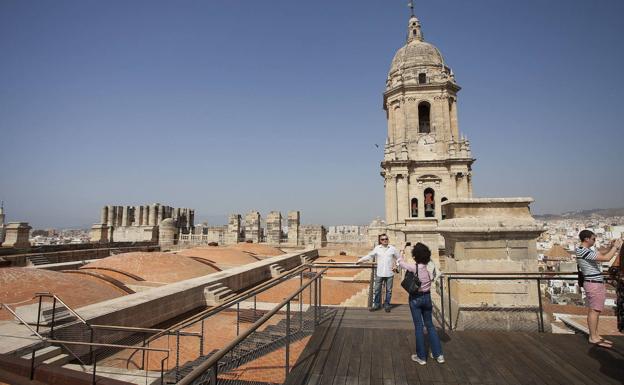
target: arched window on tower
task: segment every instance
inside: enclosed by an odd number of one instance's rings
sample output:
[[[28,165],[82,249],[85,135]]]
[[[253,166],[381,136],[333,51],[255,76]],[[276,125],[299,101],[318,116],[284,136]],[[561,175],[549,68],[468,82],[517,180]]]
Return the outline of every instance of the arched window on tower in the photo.
[[[419,73],[418,78],[418,83],[421,84],[426,84],[427,80],[427,77],[425,73]]]
[[[446,210],[444,205],[442,205],[441,208],[441,217],[443,221],[446,217]],[[441,200],[442,203],[448,200],[446,197],[443,197]]]
[[[418,200],[417,198],[413,198],[412,200],[411,198],[411,217],[418,217]]]
[[[428,188],[424,190],[424,197],[425,217],[435,217],[435,193],[433,189],[432,188]]]
[[[430,104],[427,102],[421,102],[418,106],[419,131],[419,133],[430,133]]]

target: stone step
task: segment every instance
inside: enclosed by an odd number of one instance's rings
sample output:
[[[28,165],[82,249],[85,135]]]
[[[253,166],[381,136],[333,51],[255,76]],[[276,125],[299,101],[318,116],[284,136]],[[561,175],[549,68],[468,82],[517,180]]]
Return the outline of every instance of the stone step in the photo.
[[[37,365],[49,359],[57,356],[62,354],[62,349],[57,346],[48,346],[44,348],[35,351],[35,364]],[[28,354],[22,355],[21,358],[31,360],[33,354],[29,353]]]
[[[68,363],[74,359],[74,357],[69,354],[65,353],[62,353],[47,359],[43,361],[44,364],[61,366],[67,363]]]
[[[50,263],[48,259],[45,256],[41,255],[34,255],[32,256],[28,256],[27,259],[31,264],[36,266],[41,265],[48,264]]]
[[[207,306],[216,306],[224,302],[235,294],[231,289],[221,283],[217,283],[206,287],[204,290],[204,294]]]

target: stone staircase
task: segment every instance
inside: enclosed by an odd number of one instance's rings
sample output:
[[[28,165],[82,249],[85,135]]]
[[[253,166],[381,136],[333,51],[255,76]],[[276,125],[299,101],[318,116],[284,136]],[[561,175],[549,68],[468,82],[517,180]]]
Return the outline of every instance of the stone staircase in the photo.
[[[204,292],[204,296],[206,300],[206,306],[217,306],[223,303],[236,295],[231,289],[221,283],[216,283],[205,287]]]
[[[49,264],[51,262],[43,255],[32,255],[34,256],[30,256],[26,257],[28,262],[31,264],[36,266],[41,265]]]
[[[342,302],[339,306],[342,307],[368,307],[368,294],[369,288],[364,288],[346,300]]]
[[[283,267],[278,264],[274,264],[270,265],[271,276],[274,278],[279,276],[283,274],[284,272],[284,271]]]
[[[75,358],[67,353],[59,346],[53,346],[52,345],[39,349],[35,353],[35,365],[46,364],[50,365],[61,366],[73,360]],[[21,356],[21,358],[30,361],[32,357],[32,353],[28,353]]]
[[[277,324],[268,326],[262,330],[259,330],[253,333],[237,346],[234,349],[232,354],[228,354],[219,361],[220,366],[224,366],[233,365],[236,367],[259,358],[267,354],[277,350],[285,346],[286,326],[286,319],[282,319]],[[291,315],[290,324],[291,333],[290,338],[291,343],[301,339],[311,334],[313,329],[313,315],[314,309],[310,307],[302,316],[296,312]],[[179,368],[179,378],[182,378],[190,373],[195,368],[215,354],[218,350],[213,350],[211,352],[186,363]],[[165,382],[171,384],[176,383],[176,370],[173,369],[165,374]],[[300,322],[303,317],[303,324]]]

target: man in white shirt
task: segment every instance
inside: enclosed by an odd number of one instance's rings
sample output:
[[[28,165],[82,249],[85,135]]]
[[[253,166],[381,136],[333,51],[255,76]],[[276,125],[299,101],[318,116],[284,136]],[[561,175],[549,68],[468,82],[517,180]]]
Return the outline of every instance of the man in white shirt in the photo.
[[[360,258],[356,263],[360,263],[367,260],[377,257],[377,267],[374,282],[374,294],[372,307],[368,310],[373,311],[379,310],[381,306],[381,287],[383,282],[386,289],[385,301],[383,305],[386,312],[390,312],[394,270],[400,257],[399,251],[393,246],[389,244],[389,238],[386,234],[379,235],[379,244],[367,255]]]

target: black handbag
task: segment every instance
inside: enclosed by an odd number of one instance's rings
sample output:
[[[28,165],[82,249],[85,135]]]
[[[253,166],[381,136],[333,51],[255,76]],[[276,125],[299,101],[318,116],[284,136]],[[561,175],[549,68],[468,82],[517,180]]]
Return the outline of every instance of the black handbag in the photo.
[[[421,284],[420,280],[419,280],[418,276],[410,271],[406,271],[405,276],[401,283],[401,285],[410,295],[414,295],[418,294]]]

